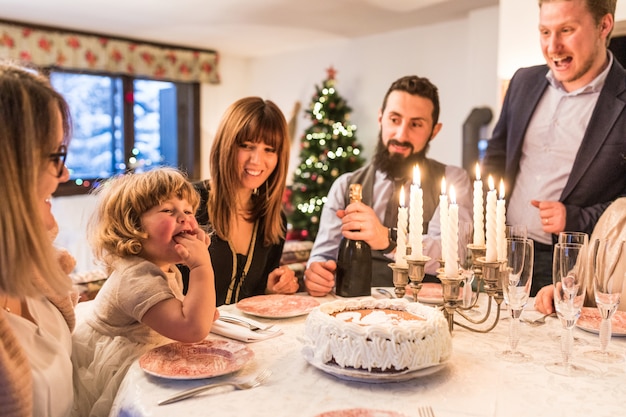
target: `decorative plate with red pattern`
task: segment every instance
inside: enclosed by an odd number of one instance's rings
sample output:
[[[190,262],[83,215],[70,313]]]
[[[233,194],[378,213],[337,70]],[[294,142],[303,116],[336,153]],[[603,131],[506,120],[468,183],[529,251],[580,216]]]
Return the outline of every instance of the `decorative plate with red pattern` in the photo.
[[[295,317],[307,314],[314,308],[319,306],[319,302],[312,297],[308,296],[277,294],[269,294],[250,297],[240,300],[235,306],[244,313],[263,318],[270,318],[274,319]]]
[[[443,300],[442,285],[438,283],[423,283],[421,288],[418,294],[418,301],[422,303],[431,304],[443,304]]]
[[[140,357],[139,362],[140,367],[147,373],[159,377],[171,379],[199,379],[215,377],[235,372],[239,370],[254,357],[253,351],[244,344],[234,341],[212,340],[206,340],[193,344],[175,342],[152,349]]]
[[[576,325],[580,329],[594,333],[599,333],[601,318],[599,311],[596,307],[583,307],[579,318]],[[626,336],[626,311],[616,311],[612,319],[612,336]]]
[[[380,410],[360,408],[354,408],[350,409],[346,409],[330,411],[319,414],[314,417],[406,417],[406,415],[393,411]]]

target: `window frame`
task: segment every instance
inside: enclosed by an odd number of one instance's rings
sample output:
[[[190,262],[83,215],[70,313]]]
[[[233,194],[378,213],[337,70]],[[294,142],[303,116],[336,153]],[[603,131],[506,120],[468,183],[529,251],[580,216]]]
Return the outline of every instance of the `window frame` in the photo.
[[[132,83],[136,80],[169,81],[176,85],[177,131],[178,164],[177,168],[186,173],[191,181],[200,179],[200,158],[201,154],[200,131],[200,82],[184,82],[149,78],[149,77],[93,71],[80,71],[55,67],[46,67],[43,72],[49,77],[52,72],[58,72],[74,74],[84,74],[97,76],[118,77],[122,79],[123,93],[123,115],[124,153],[126,162],[132,156],[131,152],[134,146],[135,139],[134,118],[134,101],[127,100],[126,97],[133,97],[134,88]],[[92,190],[96,182],[106,180],[106,178],[84,178],[83,180],[90,182],[90,186],[79,186],[71,180],[60,184],[53,197],[89,194]],[[125,172],[133,172],[128,163]],[[67,152],[71,153],[71,141]]]

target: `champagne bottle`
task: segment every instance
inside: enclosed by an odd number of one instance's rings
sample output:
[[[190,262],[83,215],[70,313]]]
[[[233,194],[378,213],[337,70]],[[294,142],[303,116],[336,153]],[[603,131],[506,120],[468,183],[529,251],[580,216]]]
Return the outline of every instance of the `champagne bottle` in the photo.
[[[338,296],[347,297],[366,296],[371,295],[372,263],[371,249],[365,241],[348,239],[343,237],[340,243],[337,262],[336,279],[336,287],[335,291]],[[360,184],[350,184],[350,203],[362,200],[362,188]]]

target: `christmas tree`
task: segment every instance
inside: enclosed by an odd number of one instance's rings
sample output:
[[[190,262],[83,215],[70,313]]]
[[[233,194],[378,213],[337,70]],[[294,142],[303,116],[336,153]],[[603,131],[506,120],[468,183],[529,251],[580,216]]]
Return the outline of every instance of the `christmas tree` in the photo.
[[[335,78],[336,72],[331,66],[327,71],[327,78],[321,86],[316,86],[316,92],[306,113],[312,119],[312,124],[301,136],[300,164],[295,171],[289,199],[291,209],[288,213],[290,228],[289,238],[314,240],[317,234],[321,212],[331,185],[339,175],[356,170],[363,165],[362,148],[357,142],[355,134],[356,127],[348,122],[351,109],[335,89]]]

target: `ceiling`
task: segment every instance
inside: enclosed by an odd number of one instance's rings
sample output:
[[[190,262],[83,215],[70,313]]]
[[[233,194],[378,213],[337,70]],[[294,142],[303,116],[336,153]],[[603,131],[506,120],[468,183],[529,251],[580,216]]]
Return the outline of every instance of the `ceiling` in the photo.
[[[250,57],[266,56],[320,45],[329,41],[345,40],[463,17],[471,10],[499,4],[499,0],[87,0],[0,0],[0,19],[155,42],[198,48],[215,50],[222,54]]]

